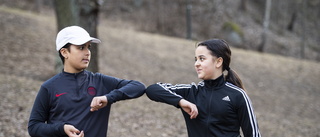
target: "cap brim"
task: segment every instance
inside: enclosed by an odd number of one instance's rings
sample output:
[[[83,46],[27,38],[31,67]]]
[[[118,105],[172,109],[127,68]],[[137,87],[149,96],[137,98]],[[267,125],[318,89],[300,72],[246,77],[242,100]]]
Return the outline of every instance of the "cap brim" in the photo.
[[[91,37],[87,38],[81,38],[74,40],[69,41],[69,43],[76,45],[81,45],[86,43],[90,41],[94,43],[101,43],[101,41],[99,39]]]
[[[101,43],[101,41],[99,39],[91,37],[91,42],[96,43]]]

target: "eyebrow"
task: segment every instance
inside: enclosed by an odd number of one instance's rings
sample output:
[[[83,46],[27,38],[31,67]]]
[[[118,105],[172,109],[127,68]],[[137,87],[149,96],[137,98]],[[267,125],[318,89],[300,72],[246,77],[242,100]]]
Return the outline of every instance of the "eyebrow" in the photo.
[[[204,55],[200,55],[198,56],[194,56],[197,57],[207,57]]]

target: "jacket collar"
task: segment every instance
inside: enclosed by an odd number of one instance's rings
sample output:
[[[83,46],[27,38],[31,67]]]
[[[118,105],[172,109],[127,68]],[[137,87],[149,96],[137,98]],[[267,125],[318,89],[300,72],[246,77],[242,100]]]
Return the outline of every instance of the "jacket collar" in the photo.
[[[204,80],[205,86],[205,87],[210,88],[217,88],[223,86],[225,83],[224,75],[222,73],[222,75],[215,79],[211,80]]]
[[[82,71],[78,73],[72,73],[66,72],[63,70],[62,69],[62,74],[65,76],[72,76],[77,77],[82,75],[86,73],[86,70]]]

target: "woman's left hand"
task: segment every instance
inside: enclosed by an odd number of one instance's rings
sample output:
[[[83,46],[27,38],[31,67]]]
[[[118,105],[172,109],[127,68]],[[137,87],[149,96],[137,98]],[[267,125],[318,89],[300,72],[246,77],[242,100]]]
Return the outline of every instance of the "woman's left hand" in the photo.
[[[196,105],[184,99],[181,99],[179,102],[180,107],[187,113],[190,115],[190,119],[192,119],[196,118],[198,114],[198,110]]]

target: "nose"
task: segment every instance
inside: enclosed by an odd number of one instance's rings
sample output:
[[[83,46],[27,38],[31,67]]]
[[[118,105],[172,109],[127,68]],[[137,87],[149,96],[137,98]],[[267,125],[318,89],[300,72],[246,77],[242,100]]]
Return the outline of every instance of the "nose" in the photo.
[[[89,48],[86,48],[85,50],[85,54],[86,56],[90,56],[91,54],[91,52]]]
[[[194,66],[197,67],[201,64],[197,61],[195,61]]]

